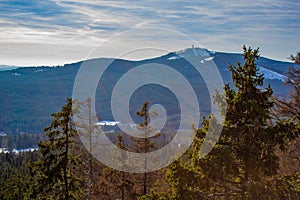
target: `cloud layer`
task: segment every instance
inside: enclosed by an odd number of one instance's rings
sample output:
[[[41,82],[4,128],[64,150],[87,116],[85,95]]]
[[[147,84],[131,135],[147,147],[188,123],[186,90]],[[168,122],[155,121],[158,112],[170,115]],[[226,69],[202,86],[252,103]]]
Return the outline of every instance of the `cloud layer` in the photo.
[[[229,51],[240,52],[243,44],[261,48],[262,55],[276,59],[284,60],[291,54],[299,50],[300,16],[299,12],[300,4],[299,0],[284,1],[280,0],[272,0],[236,1],[230,0],[226,1],[214,0],[204,2],[193,0],[189,1],[169,0],[161,1],[155,0],[131,1],[127,0],[115,1],[104,0],[100,1],[84,0],[33,0],[29,1],[17,0],[0,0],[0,64],[15,65],[56,65],[85,59],[93,48],[103,44],[101,53],[96,56],[111,57],[119,56],[123,52],[130,48],[155,47],[177,50],[191,45],[191,41],[182,37],[175,38],[180,34],[172,34],[173,30],[180,32],[196,40],[201,46],[218,51]],[[155,32],[150,32],[145,29],[144,34],[133,32],[124,35],[118,40],[116,35],[112,41],[111,37],[123,31],[127,31],[133,28],[142,29],[140,28],[156,27]]]

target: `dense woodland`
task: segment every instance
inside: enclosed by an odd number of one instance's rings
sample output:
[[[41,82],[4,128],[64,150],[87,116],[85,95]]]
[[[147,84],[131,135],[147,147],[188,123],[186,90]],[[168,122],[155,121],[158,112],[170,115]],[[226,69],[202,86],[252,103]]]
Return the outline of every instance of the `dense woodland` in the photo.
[[[99,69],[103,66],[102,62],[106,60],[105,58],[100,58],[54,67],[21,67],[16,69],[0,72],[0,94],[1,98],[0,105],[0,132],[5,132],[6,134],[35,133],[43,133],[43,129],[52,121],[50,114],[59,110],[64,103],[66,98],[71,97],[74,83],[77,73],[83,63],[89,67]],[[110,104],[111,93],[120,78],[129,70],[144,64],[151,64],[155,63],[168,66],[176,70],[180,73],[189,81],[197,96],[200,104],[200,109],[203,116],[207,116],[210,112],[210,100],[207,87],[203,79],[190,63],[184,59],[168,59],[178,55],[174,51],[165,55],[151,59],[136,61],[113,59],[109,69],[106,70],[99,82],[96,93],[96,110],[101,119],[113,120]],[[135,114],[143,102],[148,101],[152,104],[160,104],[164,106],[168,113],[168,118],[167,123],[171,123],[171,127],[178,126],[178,116],[179,110],[178,102],[174,94],[164,87],[160,87],[152,84],[143,86],[135,91],[130,101],[130,111],[134,120],[139,120]],[[214,58],[213,60],[222,76],[224,83],[231,82],[231,75],[228,69],[228,63],[243,62],[242,54],[234,53],[211,52],[200,48],[195,49],[201,54],[202,51]],[[293,64],[290,62],[281,62],[261,57],[257,62],[258,65],[275,73],[282,75]],[[265,85],[271,84],[276,96],[287,96],[289,88],[285,88],[282,84],[282,80],[274,79],[265,79]],[[193,49],[186,49],[188,55],[194,56]],[[198,55],[197,60],[205,59]]]
[[[45,135],[43,134],[38,134],[24,133],[20,133],[18,134],[4,134],[1,136],[0,137],[0,142],[1,148],[12,150],[13,149],[24,149],[36,147],[39,141],[43,141],[45,139]]]
[[[89,154],[93,149],[85,149],[80,141],[72,117],[75,111],[71,108],[75,101],[68,98],[61,111],[51,114],[52,122],[45,129],[46,138],[42,138],[38,144],[39,150],[32,152],[0,154],[0,199],[90,199],[161,199],[188,200],[197,199],[300,199],[300,141],[299,137],[300,129],[300,68],[291,68],[287,73],[288,80],[285,82],[293,89],[288,99],[274,99],[272,87],[263,88],[264,76],[257,71],[256,62],[259,57],[259,50],[244,47],[243,55],[244,61],[228,67],[231,73],[233,85],[225,84],[224,89],[224,95],[216,94],[215,101],[222,106],[226,102],[226,112],[222,112],[224,116],[224,124],[218,124],[213,115],[204,117],[200,128],[193,128],[196,135],[193,143],[189,149],[180,159],[163,169],[148,173],[138,174],[121,172],[107,167],[100,163]],[[155,149],[155,138],[139,139],[130,137],[131,143],[126,143],[122,134],[118,134],[115,144],[120,148],[136,152],[148,152]],[[223,126],[222,134],[211,152],[202,159],[199,153],[201,146],[212,124],[216,128]],[[149,114],[147,98],[136,114],[143,122],[138,126],[142,129],[148,127]],[[300,53],[290,57],[297,65],[300,61]],[[78,104],[89,109],[90,99],[84,105]],[[92,127],[84,127],[90,132]]]

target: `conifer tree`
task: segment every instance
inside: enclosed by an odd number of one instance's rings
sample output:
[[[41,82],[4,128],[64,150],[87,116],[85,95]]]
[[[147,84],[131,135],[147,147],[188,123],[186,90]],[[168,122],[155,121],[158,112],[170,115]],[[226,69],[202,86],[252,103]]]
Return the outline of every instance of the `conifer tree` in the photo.
[[[270,111],[273,106],[273,102],[271,98],[272,94],[272,90],[269,85],[265,90],[259,88],[263,86],[264,74],[260,74],[255,63],[259,56],[258,49],[253,50],[244,46],[244,51],[243,55],[245,62],[242,66],[239,62],[236,67],[231,65],[229,68],[232,74],[233,84],[237,90],[233,90],[228,83],[225,87],[225,91],[227,107],[226,119],[224,125],[223,137],[224,145],[230,145],[231,151],[237,162],[239,173],[237,177],[239,180],[238,190],[244,195],[248,192],[250,185],[259,183],[260,178],[269,175],[275,174],[278,167],[278,160],[274,153],[276,145],[276,133],[272,129],[268,127],[270,118]]]
[[[85,140],[87,147],[86,151],[83,150],[82,155],[87,160],[86,173],[88,177],[87,180],[87,193],[85,198],[88,200],[92,200],[93,198],[93,192],[94,178],[95,180],[94,173],[96,163],[94,163],[93,153],[96,145],[94,142],[95,138],[94,138],[97,134],[97,125],[95,125],[95,121],[99,120],[98,119],[96,115],[95,117],[92,113],[92,100],[91,98],[87,98],[85,102],[80,102],[76,101],[76,106],[78,109],[77,118],[78,118],[75,124],[77,128],[77,130],[79,130],[82,137],[80,138]]]
[[[273,186],[268,187],[269,181],[276,176],[279,167],[278,156],[274,153],[278,146],[283,145],[285,141],[296,138],[291,126],[286,126],[286,124],[274,124],[271,113],[271,109],[274,104],[272,98],[272,90],[269,85],[266,89],[262,89],[264,79],[263,75],[259,72],[255,62],[259,58],[258,49],[253,50],[244,46],[243,49],[244,64],[237,63],[237,66],[230,65],[229,68],[232,74],[233,88],[230,84],[225,85],[225,96],[216,95],[216,101],[222,105],[225,100],[227,104],[225,119],[223,125],[223,130],[218,142],[206,157],[201,159],[199,151],[210,126],[219,129],[220,124],[216,123],[212,115],[210,120],[204,119],[203,123],[203,127],[196,131],[196,137],[194,142],[188,153],[167,169],[167,180],[172,187],[171,199],[207,199],[264,199],[275,198],[274,191],[271,191]]]
[[[74,150],[74,146],[77,142],[76,133],[72,119],[73,110],[72,109],[72,99],[68,98],[65,104],[60,112],[54,113],[52,114],[53,120],[48,128],[44,128],[48,139],[38,144],[40,153],[40,159],[32,164],[30,168],[31,172],[34,177],[34,182],[31,189],[30,199],[59,199],[68,200],[79,199],[81,195],[81,180],[76,176],[75,171],[79,167],[81,162],[79,157]]]
[[[30,178],[29,171],[26,165],[28,162],[36,160],[34,154],[37,155],[36,152],[20,152],[18,153],[12,152],[8,153],[0,153],[0,158],[1,156],[0,163],[0,200],[13,200],[17,199],[20,200],[26,199],[27,190],[30,185]]]
[[[151,127],[148,127],[150,118],[149,106],[149,102],[144,102],[140,111],[137,111],[136,115],[144,119],[143,120],[138,126],[138,128],[145,132],[144,133],[143,137],[145,138],[137,138],[131,137],[133,149],[134,150],[139,153],[148,153],[149,152],[153,149],[155,148],[155,146],[151,138],[148,137],[150,129],[149,128]],[[143,194],[146,195],[147,193],[147,183],[148,185],[147,178],[147,174],[145,171],[143,181]],[[145,170],[147,167],[147,158],[146,154],[145,155],[144,166]]]

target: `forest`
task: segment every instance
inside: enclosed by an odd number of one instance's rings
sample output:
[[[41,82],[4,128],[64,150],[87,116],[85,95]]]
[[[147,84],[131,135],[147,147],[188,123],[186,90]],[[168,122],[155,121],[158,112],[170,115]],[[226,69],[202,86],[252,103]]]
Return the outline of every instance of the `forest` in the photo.
[[[81,65],[87,65],[92,68],[97,66],[97,70],[103,67],[101,63],[105,61],[105,58],[99,58],[53,67],[47,66],[31,67],[20,67],[15,69],[0,72],[0,94],[1,98],[0,105],[0,131],[9,134],[34,133],[43,133],[43,129],[51,122],[51,118],[50,113],[57,112],[64,103],[65,99],[72,96],[73,85]],[[160,64],[168,66],[182,74],[191,84],[197,96],[204,117],[210,114],[210,101],[207,86],[201,76],[193,66],[186,59],[169,59],[178,56],[177,52],[171,52],[164,55],[146,60],[134,61],[118,59],[113,59],[110,67],[106,70],[98,84],[96,94],[96,108],[97,113],[102,119],[111,120],[113,119],[110,107],[110,99],[111,93],[120,78],[128,71],[144,64]],[[131,99],[130,113],[133,113],[132,118],[137,121],[138,119],[134,114],[143,102],[148,101],[152,104],[160,104],[164,106],[168,113],[168,123],[171,123],[173,127],[177,125],[178,102],[174,95],[168,89],[153,84],[151,85],[146,85],[136,90]],[[232,53],[212,52],[205,49],[195,48],[199,53],[204,52],[211,57],[219,70],[225,83],[231,82],[231,75],[228,69],[228,63],[242,62],[244,57],[239,53]],[[259,68],[271,71],[273,75],[283,75],[293,63],[273,60],[263,57],[256,61]],[[274,92],[274,96],[282,96],[287,97],[289,89],[282,85],[283,81],[275,78],[269,79],[268,74],[265,74],[264,87],[270,83]],[[194,56],[193,49],[189,48],[184,50],[190,56]],[[200,56],[196,59],[205,59]]]
[[[92,132],[93,126],[82,127],[74,122],[73,115],[76,110],[72,109],[75,103],[88,109],[91,105],[91,99],[78,103],[75,99],[67,98],[60,111],[51,114],[52,121],[44,130],[46,135],[42,137],[31,135],[15,136],[15,145],[22,144],[22,137],[31,137],[38,147],[37,151],[17,153],[0,153],[0,200],[25,199],[48,200],[73,200],[78,199],[99,200],[132,199],[155,200],[230,199],[291,199],[300,199],[300,67],[291,67],[286,73],[287,79],[285,83],[292,88],[288,99],[274,97],[271,85],[264,88],[264,76],[258,70],[256,63],[259,58],[259,50],[243,46],[243,61],[228,66],[233,84],[224,84],[224,96],[217,92],[214,100],[220,105],[226,104],[226,110],[222,111],[224,119],[223,124],[218,124],[213,115],[203,117],[201,128],[190,126],[196,135],[189,149],[179,159],[162,169],[145,173],[129,173],[110,168],[101,163],[91,155],[93,145],[86,149],[79,138],[76,126],[87,130],[87,135]],[[126,137],[121,133],[115,133],[114,143],[118,148],[128,151],[140,153],[150,152],[161,146],[157,142],[160,134],[147,138]],[[208,155],[202,157],[199,153],[210,126],[223,128],[220,137]],[[141,130],[149,130],[149,100],[145,98],[145,103],[134,113],[142,122],[138,125]],[[290,58],[296,65],[300,65],[300,52]],[[2,144],[7,143],[4,138],[0,137]],[[88,120],[92,120],[93,116],[87,115]]]

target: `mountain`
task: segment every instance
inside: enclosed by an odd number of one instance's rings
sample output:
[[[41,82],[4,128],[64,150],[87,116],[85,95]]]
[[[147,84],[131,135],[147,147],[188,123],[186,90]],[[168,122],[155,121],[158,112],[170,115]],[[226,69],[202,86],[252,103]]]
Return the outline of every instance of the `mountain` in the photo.
[[[4,65],[0,65],[0,71],[3,71],[15,69],[18,68],[16,66]]]
[[[220,72],[225,83],[231,83],[231,75],[228,69],[229,64],[236,65],[237,61],[243,63],[243,59],[240,54],[232,53],[215,52],[200,48],[189,48],[181,51],[168,53],[159,57],[138,61],[131,61],[127,60],[102,58],[89,60],[57,67],[21,67],[4,71],[0,71],[0,131],[7,133],[18,133],[23,132],[38,133],[42,133],[44,127],[48,126],[51,120],[50,114],[59,110],[64,103],[66,98],[72,96],[73,86],[77,72],[82,64],[89,65],[95,69],[104,67],[98,64],[108,60],[112,62],[109,67],[104,73],[98,85],[96,93],[96,109],[99,119],[108,120],[113,120],[112,113],[110,108],[111,96],[114,87],[122,76],[130,70],[142,65],[148,65],[152,63],[167,65],[176,70],[186,78],[196,93],[199,102],[202,115],[206,115],[210,113],[210,101],[208,89],[203,78],[187,60],[191,57],[201,63],[213,61]],[[152,104],[160,104],[165,107],[169,118],[169,126],[177,126],[180,113],[179,103],[175,96],[165,87],[160,86],[156,84],[149,84],[137,89],[133,94],[130,100],[130,112],[133,118],[137,121],[135,114],[144,101],[148,101]],[[293,63],[277,61],[262,57],[257,62],[259,69],[265,76],[265,85],[270,84],[274,91],[274,96],[287,96],[289,88],[282,86],[285,78],[284,74]]]

